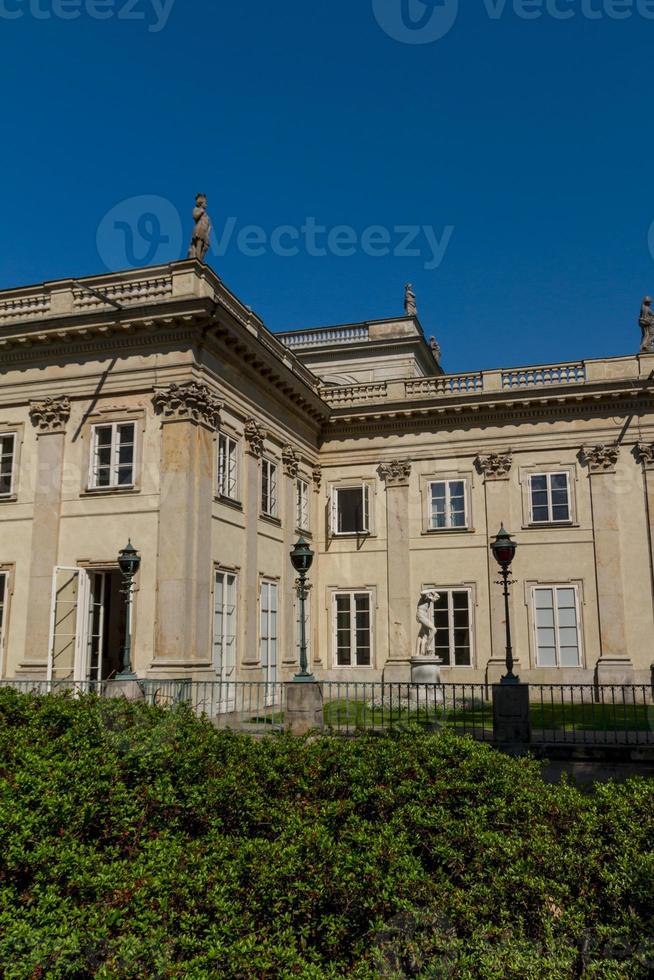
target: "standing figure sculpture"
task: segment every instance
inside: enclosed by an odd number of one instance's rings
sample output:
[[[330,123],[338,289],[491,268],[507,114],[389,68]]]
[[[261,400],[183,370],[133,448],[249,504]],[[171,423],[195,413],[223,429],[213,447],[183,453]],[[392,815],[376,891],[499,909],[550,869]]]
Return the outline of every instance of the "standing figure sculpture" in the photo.
[[[439,598],[439,593],[432,589],[422,592],[418,604],[416,618],[421,627],[418,636],[416,657],[435,657],[435,643],[436,629],[434,621],[434,606]]]
[[[405,288],[405,311],[407,316],[417,316],[417,308],[416,297],[413,289],[412,284],[408,283]]]
[[[647,296],[643,299],[639,319],[639,324],[641,328],[642,340],[640,351],[642,353],[650,353],[654,352],[654,312],[651,311],[652,298]]]
[[[207,212],[207,196],[199,193],[196,197],[196,205],[193,211],[193,218],[195,223],[192,235],[191,245],[189,249],[188,258],[196,258],[203,261],[209,248],[209,242],[211,230],[211,222]]]

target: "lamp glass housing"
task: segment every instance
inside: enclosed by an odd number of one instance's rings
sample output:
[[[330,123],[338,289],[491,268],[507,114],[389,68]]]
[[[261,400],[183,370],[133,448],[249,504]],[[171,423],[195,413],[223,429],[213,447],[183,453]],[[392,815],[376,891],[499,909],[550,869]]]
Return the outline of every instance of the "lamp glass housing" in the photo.
[[[125,575],[132,575],[136,574],[140,564],[141,559],[139,554],[129,540],[127,546],[120,551],[118,557],[118,564],[121,572]]]
[[[293,549],[290,553],[291,561],[295,570],[300,574],[306,574],[311,567],[314,557],[314,553],[305,539],[302,536],[295,545]]]
[[[491,549],[496,560],[500,566],[507,567],[513,562],[516,553],[517,545],[510,535],[502,525],[495,539],[491,545]]]

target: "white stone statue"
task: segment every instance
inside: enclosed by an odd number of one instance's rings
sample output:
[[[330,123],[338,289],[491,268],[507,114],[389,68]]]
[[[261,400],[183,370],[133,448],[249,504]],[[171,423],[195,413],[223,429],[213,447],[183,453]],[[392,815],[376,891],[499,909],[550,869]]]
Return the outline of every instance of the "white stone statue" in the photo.
[[[203,262],[209,247],[211,228],[211,222],[207,212],[207,196],[199,193],[196,197],[196,205],[193,211],[193,218],[195,223],[192,235],[192,239],[188,255],[189,258],[197,258]]]
[[[418,635],[417,647],[416,656],[435,658],[435,642],[436,628],[434,622],[434,605],[439,599],[439,593],[432,589],[422,592],[418,603],[416,619],[421,628]]]
[[[417,316],[417,308],[416,297],[411,283],[405,285],[405,312],[407,316]]]
[[[640,351],[642,353],[649,353],[654,352],[654,313],[651,308],[652,302],[652,297],[646,296],[643,300],[639,317],[639,324],[641,328],[642,340]]]

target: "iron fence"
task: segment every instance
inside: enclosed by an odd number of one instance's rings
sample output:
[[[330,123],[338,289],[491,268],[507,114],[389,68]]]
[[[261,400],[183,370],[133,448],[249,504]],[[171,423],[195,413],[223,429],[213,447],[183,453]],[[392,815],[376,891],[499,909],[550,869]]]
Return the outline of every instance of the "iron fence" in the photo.
[[[492,739],[493,715],[487,687],[483,684],[426,684],[332,681],[321,682],[323,695],[325,727],[329,731],[348,734],[364,731],[398,730],[416,726],[425,730],[436,730],[446,727],[482,739]]]
[[[651,685],[556,685],[530,684],[530,697],[531,738],[533,742],[612,745],[654,744],[654,705]]]

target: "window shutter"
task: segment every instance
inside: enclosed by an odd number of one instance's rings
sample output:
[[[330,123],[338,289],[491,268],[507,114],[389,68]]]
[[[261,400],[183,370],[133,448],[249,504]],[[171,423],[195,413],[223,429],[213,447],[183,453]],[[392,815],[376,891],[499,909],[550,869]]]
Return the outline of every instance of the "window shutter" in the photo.
[[[368,484],[364,484],[362,490],[363,488],[362,498],[363,496],[363,520],[362,531],[366,533],[370,533],[370,488]]]

